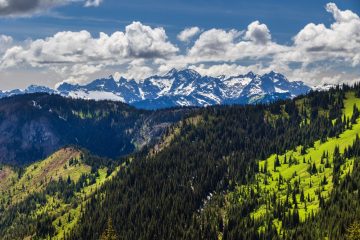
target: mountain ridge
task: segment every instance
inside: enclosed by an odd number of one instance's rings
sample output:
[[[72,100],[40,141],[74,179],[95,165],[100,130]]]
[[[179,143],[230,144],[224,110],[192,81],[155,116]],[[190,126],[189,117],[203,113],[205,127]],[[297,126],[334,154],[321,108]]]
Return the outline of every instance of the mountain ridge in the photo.
[[[44,92],[55,94],[59,94],[66,97],[101,100],[111,100],[124,102],[136,107],[146,109],[156,109],[180,106],[198,106],[200,107],[212,105],[227,104],[244,104],[267,103],[282,99],[292,98],[299,95],[307,93],[312,88],[299,81],[290,82],[283,74],[272,72],[263,75],[259,75],[251,72],[234,76],[224,76],[214,77],[200,74],[192,69],[188,69],[178,70],[174,68],[164,75],[154,75],[139,81],[122,77],[116,79],[112,76],[97,79],[85,85],[71,84],[65,82],[57,86],[56,90],[45,87],[32,85],[24,90],[17,89],[6,92],[0,92],[0,97],[15,95],[23,93]]]
[[[180,120],[183,116],[190,113],[191,109],[173,109],[150,112],[151,111],[139,110],[122,102],[100,101],[67,98],[56,95],[50,95],[46,93],[36,93],[34,94],[18,95],[11,97],[0,99],[0,163],[15,164],[27,164],[47,156],[59,148],[69,145],[75,145],[86,148],[96,155],[114,158],[132,153],[136,149],[141,148],[162,135],[169,125]]]

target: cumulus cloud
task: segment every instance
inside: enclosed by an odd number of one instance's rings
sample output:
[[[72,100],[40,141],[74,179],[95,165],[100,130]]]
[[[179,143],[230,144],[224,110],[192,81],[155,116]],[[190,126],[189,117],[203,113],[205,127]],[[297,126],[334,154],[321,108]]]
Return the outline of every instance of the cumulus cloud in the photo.
[[[124,73],[124,77],[128,78],[126,79],[131,79],[140,80],[145,78],[153,74],[155,74],[154,69],[151,67],[149,65],[146,60],[142,59],[136,59],[129,63]]]
[[[0,62],[0,67],[5,68],[23,65],[29,65],[33,67],[38,67],[68,64],[90,64],[94,65],[103,64],[119,64],[137,58],[166,58],[176,53],[179,49],[167,41],[167,37],[163,28],[153,28],[144,25],[138,22],[134,22],[126,27],[125,32],[118,31],[110,35],[101,32],[98,38],[93,38],[91,34],[87,31],[73,32],[60,32],[51,37],[44,39],[39,39],[31,42],[24,46],[14,46],[6,51]]]
[[[265,24],[260,24],[260,22],[258,21],[254,21],[248,26],[244,39],[252,41],[258,44],[266,44],[271,40],[271,36],[270,32],[268,28]]]
[[[287,50],[287,46],[282,46],[271,41],[271,37],[265,24],[261,24],[257,21],[250,24],[247,31],[231,30],[227,31],[220,29],[213,29],[203,32],[195,42],[188,52],[188,60],[192,63],[202,61],[235,61],[248,58],[260,59],[264,57],[268,57],[274,54]]]
[[[3,35],[0,34],[0,54],[4,52],[7,49],[13,44],[13,38],[11,36]]]
[[[42,12],[57,7],[72,3],[78,2],[82,2],[84,0],[0,0],[0,16],[13,16],[11,17],[20,16],[28,16]],[[89,7],[93,6],[97,7],[101,4],[102,0],[87,0],[84,2],[84,6]]]
[[[330,14],[331,12],[333,16],[337,22],[350,22],[353,20],[357,20],[359,19],[358,15],[349,10],[342,11],[339,9],[338,8],[335,3],[329,3],[326,5],[326,9]]]
[[[262,73],[274,70],[283,73],[293,80],[301,80],[312,85],[316,85],[327,82],[333,83],[348,82],[358,78],[360,71],[358,67],[360,63],[360,19],[358,15],[349,10],[340,10],[334,3],[329,3],[324,8],[333,16],[334,22],[329,26],[322,24],[309,23],[292,38],[293,42],[289,44],[279,44],[272,39],[270,31],[266,24],[255,21],[249,24],[244,30],[238,29],[227,30],[221,29],[210,29],[202,32],[199,28],[195,27],[185,29],[177,36],[179,41],[188,42],[191,38],[195,38],[189,48],[181,52],[175,44],[169,41],[164,28],[154,28],[135,22],[127,26],[124,31],[118,31],[109,35],[101,32],[96,38],[87,31],[73,32],[60,32],[48,38],[30,41],[15,45],[11,37],[0,35],[0,70],[28,67],[49,69],[71,82],[79,82],[88,81],[90,75],[99,74],[106,69],[115,71],[115,68],[121,68],[120,72],[127,78],[141,79],[154,73],[159,74],[167,72],[172,68],[183,68],[190,67],[205,75],[237,75],[251,71]],[[5,6],[9,0],[0,0],[0,6]],[[342,74],[339,69],[346,69]]]
[[[167,40],[167,36],[163,28],[154,28],[144,25],[139,22],[135,22],[125,27],[125,32],[117,31],[110,35],[101,32],[98,37],[93,37],[88,31],[72,32],[58,32],[54,36],[43,39],[38,39],[27,43],[23,45],[16,45],[8,48],[4,53],[0,61],[0,69],[21,68],[47,68],[54,71],[65,79],[72,82],[77,79],[82,82],[88,79],[83,76],[93,74],[107,67],[116,65],[129,64],[129,68],[135,72],[139,72],[138,75],[133,74],[132,76],[139,76],[140,73],[148,73],[150,68],[139,64],[135,64],[134,60],[139,59],[156,59],[160,58],[165,59],[169,58],[178,52],[178,48],[172,44]]]
[[[127,41],[128,49],[128,54],[133,57],[146,58],[164,58],[177,52],[178,52],[178,48],[171,43],[167,41],[167,36],[163,28],[152,28],[148,26],[144,25],[139,22],[135,22],[130,25],[126,27],[125,37]]]
[[[186,28],[178,34],[177,38],[181,41],[183,42],[187,42],[201,31],[199,27],[192,27],[190,28]]]
[[[359,16],[349,10],[343,11],[339,10],[333,2],[326,5],[326,10],[332,14],[335,20],[335,21],[329,28],[322,24],[317,24],[311,23],[305,26],[294,38],[294,47],[295,51],[287,56],[290,60],[301,60],[310,63],[316,61],[331,59],[340,59],[350,63],[355,66],[360,63],[360,20]]]
[[[221,55],[225,55],[229,51],[235,47],[234,42],[236,38],[240,36],[240,32],[236,30],[225,31],[221,29],[212,29],[207,31],[206,31],[200,35],[200,36],[196,41],[193,47],[190,49],[189,54],[190,56],[199,57],[208,57],[212,58]]]

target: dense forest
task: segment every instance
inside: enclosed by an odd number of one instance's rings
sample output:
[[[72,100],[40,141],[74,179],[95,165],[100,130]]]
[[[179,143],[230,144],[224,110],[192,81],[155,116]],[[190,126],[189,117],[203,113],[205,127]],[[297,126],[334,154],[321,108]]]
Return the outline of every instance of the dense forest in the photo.
[[[120,102],[87,100],[66,98],[56,95],[51,95],[43,93],[37,93],[0,99],[0,163],[16,165],[26,165],[49,155],[60,148],[69,145],[76,145],[87,149],[97,155],[114,158],[126,155],[140,149],[147,144],[161,136],[168,126],[178,121],[191,112],[191,109],[172,109],[153,111],[139,110]]]
[[[296,238],[301,235],[306,239],[318,239],[317,235],[307,235],[295,210],[290,210],[289,203],[280,204],[271,210],[272,219],[275,215],[284,222],[280,230],[275,227],[269,214],[264,218],[256,219],[250,215],[251,209],[256,209],[259,203],[250,196],[239,204],[228,205],[226,196],[240,185],[256,183],[256,175],[260,172],[258,160],[266,158],[273,154],[281,154],[301,146],[302,153],[313,146],[316,139],[326,143],[328,138],[335,138],[356,123],[358,112],[356,106],[350,118],[343,114],[344,102],[347,92],[358,91],[358,85],[353,88],[344,86],[325,92],[311,92],[307,96],[266,105],[246,106],[222,106],[200,109],[189,118],[174,126],[163,141],[169,144],[160,144],[160,148],[151,149],[137,154],[125,170],[121,172],[98,192],[87,205],[78,227],[68,235],[68,239],[99,239],[110,218],[120,239],[219,239],[247,239]],[[330,239],[337,239],[345,234],[345,228],[356,218],[352,217],[343,223],[340,230]],[[342,203],[333,200],[321,203],[321,209],[327,204],[337,205]],[[315,216],[310,220],[323,223],[321,210],[317,221]],[[346,188],[336,185],[334,191]],[[359,199],[348,200],[356,203]],[[355,180],[357,167],[354,167]]]
[[[42,191],[28,195],[25,200],[12,204],[3,203],[0,212],[0,233],[6,233],[7,239],[31,236],[35,239],[53,238],[70,239],[353,239],[358,239],[360,214],[360,138],[360,126],[358,105],[360,105],[360,85],[350,86],[343,85],[323,92],[314,91],[291,100],[283,100],[264,105],[224,106],[214,106],[205,108],[164,110],[159,113],[148,112],[154,116],[154,122],[176,122],[164,130],[159,141],[151,141],[141,149],[121,158],[111,159],[96,157],[84,150],[79,161],[91,169],[76,180],[70,177],[49,183]],[[38,205],[46,206],[49,198],[55,198],[70,209],[79,209],[76,216],[64,213],[65,218],[37,215],[22,219],[15,216],[29,216],[35,212]],[[25,219],[28,224],[20,224],[19,231],[10,230],[14,223]],[[95,184],[90,193],[86,194],[86,187]],[[102,175],[109,178],[105,181],[99,181]],[[117,117],[115,112],[107,121]],[[66,219],[73,227],[66,227]],[[169,120],[163,121],[165,115]],[[110,143],[104,140],[111,149]]]

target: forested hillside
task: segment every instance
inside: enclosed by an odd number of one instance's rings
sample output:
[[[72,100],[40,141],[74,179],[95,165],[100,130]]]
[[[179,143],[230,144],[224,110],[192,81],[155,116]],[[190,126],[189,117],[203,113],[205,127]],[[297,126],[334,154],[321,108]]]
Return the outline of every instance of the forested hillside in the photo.
[[[90,198],[100,186],[110,179],[121,169],[121,165],[116,166],[112,160],[96,157],[91,155],[86,151],[78,148],[70,147],[66,147],[56,152],[44,160],[33,163],[25,168],[4,166],[0,166],[0,239],[44,239],[51,236],[54,239],[63,239],[65,234],[75,227],[81,212]]]
[[[190,109],[172,109],[154,112],[138,110],[120,102],[84,100],[65,98],[57,95],[39,94],[30,94],[0,99],[0,163],[16,165],[25,165],[46,157],[62,147],[69,145],[77,145],[85,148],[97,155],[114,158],[128,154],[140,149],[151,141],[156,141],[170,124],[178,121],[190,111]]]
[[[166,110],[159,112],[141,112],[155,116],[153,122],[163,122],[166,115],[170,120],[181,119],[166,129],[160,139],[145,145],[142,149],[120,159],[108,159],[94,156],[85,150],[75,147],[64,148],[44,160],[22,168],[3,166],[0,171],[1,206],[0,213],[0,233],[4,239],[44,239],[48,238],[57,239],[342,239],[354,237],[359,230],[360,210],[360,167],[359,163],[360,145],[360,123],[358,106],[360,106],[360,86],[351,87],[345,86],[335,88],[325,92],[311,92],[307,95],[266,105],[220,106],[194,109]],[[111,150],[111,142],[106,142]]]
[[[69,239],[98,239],[105,230],[110,218],[120,239],[299,239],[301,235],[305,239],[318,239],[324,237],[331,239],[343,238],[348,227],[358,219],[358,195],[357,162],[360,126],[357,122],[359,115],[357,107],[360,103],[358,87],[352,88],[344,86],[325,92],[313,92],[304,97],[274,103],[269,105],[220,107],[211,107],[200,110],[187,119],[175,125],[161,143],[149,150],[136,155],[133,161],[110,182],[106,184],[89,203],[81,218],[78,227],[69,234]],[[312,229],[319,234],[314,234],[306,227],[308,222],[314,222]],[[343,198],[339,198],[339,192],[347,191]],[[343,203],[351,204],[351,210],[344,207]],[[330,210],[334,217],[325,219]],[[335,217],[337,213],[343,216],[340,220]],[[323,224],[327,224],[327,228],[321,228]]]

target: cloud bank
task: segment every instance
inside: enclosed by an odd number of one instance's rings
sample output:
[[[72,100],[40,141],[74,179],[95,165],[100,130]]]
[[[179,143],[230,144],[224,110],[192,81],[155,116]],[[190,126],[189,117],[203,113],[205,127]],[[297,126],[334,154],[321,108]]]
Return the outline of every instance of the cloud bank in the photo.
[[[323,24],[309,23],[294,36],[290,44],[279,44],[272,39],[271,32],[267,25],[258,21],[253,21],[244,29],[215,29],[202,30],[198,27],[186,28],[177,35],[179,41],[187,46],[183,49],[169,40],[164,28],[148,26],[136,21],[125,27],[124,31],[117,31],[111,34],[100,33],[96,36],[92,36],[88,31],[72,32],[60,32],[47,38],[28,41],[21,44],[14,44],[13,39],[9,36],[0,35],[0,50],[0,71],[7,71],[14,69],[25,68],[46,70],[58,74],[59,79],[80,83],[91,80],[90,76],[96,73],[100,74],[115,69],[123,76],[137,79],[153,73],[164,73],[174,67],[179,68],[189,67],[208,75],[235,75],[245,73],[251,70],[260,73],[273,70],[285,73],[291,80],[301,80],[311,85],[319,85],[325,83],[337,83],[354,81],[359,78],[360,52],[360,17],[350,10],[340,10],[334,3],[330,3],[325,6],[325,10],[333,16],[333,23],[328,27]],[[48,5],[60,4],[65,2],[58,0],[37,0]],[[90,0],[84,6],[97,6],[102,1]],[[0,0],[0,8],[6,8],[7,0]]]

